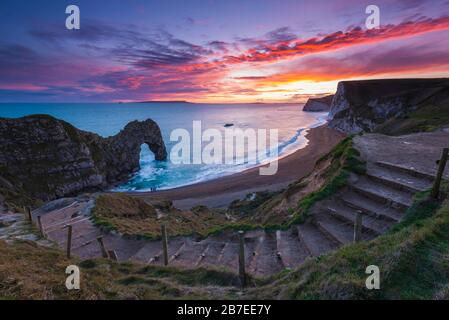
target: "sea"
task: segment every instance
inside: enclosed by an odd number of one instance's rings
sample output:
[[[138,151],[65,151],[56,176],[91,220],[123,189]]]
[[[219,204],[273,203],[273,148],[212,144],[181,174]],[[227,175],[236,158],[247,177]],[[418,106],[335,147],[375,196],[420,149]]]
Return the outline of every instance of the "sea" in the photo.
[[[141,169],[126,183],[115,188],[114,191],[134,191],[139,192],[155,190],[164,190],[184,186],[214,179],[239,172],[286,156],[306,146],[308,142],[305,136],[307,130],[325,123],[327,119],[327,113],[310,113],[302,111],[303,104],[205,104],[181,103],[39,103],[6,103],[0,104],[0,117],[11,118],[17,118],[34,114],[46,114],[67,121],[79,129],[96,133],[104,137],[115,135],[128,123],[134,120],[152,119],[158,123],[170,158],[166,161],[156,161],[153,154],[145,144],[141,148],[140,161]],[[278,135],[277,154],[267,149],[264,159],[255,163],[248,161],[242,161],[238,164],[215,163],[211,164],[174,163],[170,160],[172,148],[179,144],[180,138],[169,140],[175,129],[184,129],[193,135],[193,121],[201,121],[201,127],[203,131],[207,129],[218,129],[225,137],[226,124],[228,129],[253,129],[257,132],[265,129],[268,137],[271,129],[277,129]],[[260,151],[256,148],[245,148],[245,159],[249,159],[248,155]],[[223,149],[228,141],[223,138]],[[266,138],[267,147],[273,147]],[[203,142],[202,147],[207,143]]]

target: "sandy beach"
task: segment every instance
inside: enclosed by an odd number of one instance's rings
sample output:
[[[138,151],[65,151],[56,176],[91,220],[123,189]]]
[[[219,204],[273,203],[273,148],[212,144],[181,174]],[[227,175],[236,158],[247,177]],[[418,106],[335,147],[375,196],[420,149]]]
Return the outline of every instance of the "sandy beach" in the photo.
[[[305,137],[308,141],[307,146],[279,160],[279,165],[277,174],[270,176],[265,176],[259,175],[259,168],[252,168],[245,171],[209,181],[163,191],[154,192],[130,193],[130,194],[141,197],[154,196],[162,196],[174,201],[175,206],[182,209],[187,209],[197,205],[205,205],[216,208],[225,207],[232,201],[239,198],[243,198],[246,194],[259,191],[268,190],[274,191],[282,189],[290,183],[307,175],[313,168],[316,162],[320,157],[328,152],[340,141],[345,137],[345,134],[323,125],[319,127],[308,130]]]

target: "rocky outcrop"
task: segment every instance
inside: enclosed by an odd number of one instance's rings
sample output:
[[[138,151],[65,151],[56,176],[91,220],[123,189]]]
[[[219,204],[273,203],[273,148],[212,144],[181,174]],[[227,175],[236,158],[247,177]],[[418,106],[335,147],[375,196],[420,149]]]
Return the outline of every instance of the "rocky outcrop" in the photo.
[[[310,98],[307,102],[303,108],[303,111],[310,112],[328,112],[330,109],[334,95],[323,96],[325,97],[315,98]]]
[[[147,144],[157,160],[166,160],[167,154],[158,124],[151,120],[147,120],[142,122],[134,121],[126,125],[124,129],[114,136],[103,138],[96,134],[80,130],[65,121],[59,120],[47,115],[34,115],[18,119],[12,119],[0,118],[0,191],[25,192],[27,196],[44,200],[52,199],[81,192],[101,190],[109,187],[127,179],[140,168],[139,161],[141,145]]]
[[[374,131],[378,126],[393,118],[405,118],[412,112],[430,103],[447,103],[449,96],[449,79],[389,79],[387,80],[351,81],[346,81],[338,83],[338,88],[332,103],[329,115],[330,119],[329,126],[336,129],[349,133],[368,132]]]

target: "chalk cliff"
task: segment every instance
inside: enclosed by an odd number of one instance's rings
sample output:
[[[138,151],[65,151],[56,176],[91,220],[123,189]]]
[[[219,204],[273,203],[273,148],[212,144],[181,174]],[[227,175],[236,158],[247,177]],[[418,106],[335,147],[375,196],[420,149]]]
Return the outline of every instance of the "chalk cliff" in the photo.
[[[310,112],[328,112],[330,109],[334,95],[323,96],[325,97],[315,98],[310,98],[307,102],[303,108],[303,111]]]
[[[47,200],[87,191],[102,190],[125,180],[140,168],[139,161],[141,145],[146,143],[155,155],[156,160],[165,160],[167,156],[166,150],[159,127],[155,122],[149,119],[141,122],[134,121],[126,125],[124,129],[114,136],[103,138],[96,134],[80,130],[66,122],[47,115],[34,115],[16,119],[0,118],[0,193],[21,192],[32,198]]]

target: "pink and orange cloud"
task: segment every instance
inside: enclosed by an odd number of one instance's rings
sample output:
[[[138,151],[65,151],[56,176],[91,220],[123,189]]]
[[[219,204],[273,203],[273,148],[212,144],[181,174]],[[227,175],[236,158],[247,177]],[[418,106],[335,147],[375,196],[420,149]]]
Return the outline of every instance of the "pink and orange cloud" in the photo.
[[[49,26],[30,33],[33,37],[51,47],[59,48],[76,43],[77,59],[64,59],[41,53],[24,45],[0,44],[0,99],[8,94],[31,93],[41,93],[48,97],[79,96],[87,100],[124,101],[156,99],[177,100],[181,99],[206,102],[249,101],[290,101],[297,98],[302,82],[322,83],[356,78],[388,76],[403,77],[412,74],[425,76],[433,74],[449,75],[449,36],[449,15],[436,18],[421,18],[400,23],[383,25],[379,29],[367,30],[360,27],[352,27],[345,31],[338,31],[305,39],[298,38],[287,28],[280,28],[259,39],[238,39],[233,43],[217,40],[198,45],[177,38],[164,30],[152,35],[89,21],[85,28],[88,32],[74,34],[72,38],[61,37],[59,29]],[[317,92],[301,92],[306,96]],[[298,84],[296,88],[290,84]]]

